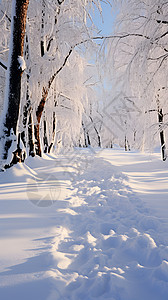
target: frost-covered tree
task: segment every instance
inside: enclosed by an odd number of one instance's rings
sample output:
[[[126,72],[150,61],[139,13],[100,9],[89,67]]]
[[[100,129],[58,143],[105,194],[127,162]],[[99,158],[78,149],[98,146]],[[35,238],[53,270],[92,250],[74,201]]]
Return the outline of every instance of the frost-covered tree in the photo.
[[[60,105],[58,99],[62,95],[66,95],[64,102],[69,98],[71,102],[71,107],[78,107],[79,113],[76,117],[78,121],[81,120],[81,111],[82,105],[78,106],[79,99],[84,103],[85,93],[82,83],[76,84],[82,76],[87,68],[87,60],[82,57],[88,55],[94,45],[90,40],[90,31],[86,23],[86,6],[90,2],[84,3],[81,1],[65,1],[58,5],[57,1],[51,3],[50,1],[46,2],[42,1],[40,7],[37,3],[36,9],[32,10],[30,5],[31,14],[28,16],[31,29],[30,40],[30,52],[31,62],[35,62],[31,66],[30,82],[31,82],[30,88],[33,98],[33,112],[36,154],[41,156],[42,152],[42,139],[45,143],[44,147],[46,152],[49,145],[49,152],[54,141],[48,143],[47,137],[42,137],[49,131],[48,127],[52,127],[56,120],[56,110],[62,111],[62,117],[66,121],[64,117],[65,109],[60,110],[58,106]],[[53,116],[47,122],[42,120],[44,110],[46,118],[48,113],[45,108],[49,99],[50,105],[50,110],[53,111]],[[68,136],[68,130],[69,126],[62,126],[62,136]],[[80,125],[75,126],[77,120],[74,117],[70,127],[74,126],[74,133],[76,129],[80,130]],[[42,16],[40,25],[36,20],[38,15]],[[70,129],[71,139],[74,140],[73,131]],[[62,88],[62,81],[64,83],[66,94]],[[69,112],[70,116],[73,112],[72,108]],[[71,72],[69,78],[65,75]],[[33,36],[39,37],[34,41]],[[82,100],[81,91],[83,92],[83,98]],[[68,144],[65,140],[63,144]],[[65,116],[68,116],[67,111]],[[52,139],[55,137],[52,134]],[[61,98],[63,102],[63,96]],[[73,92],[73,97],[71,96]]]
[[[88,87],[85,83],[90,77],[90,71],[88,65],[88,58],[92,56],[92,52],[97,46],[93,43],[92,34],[92,26],[87,24],[88,11],[94,6],[100,10],[100,4],[99,0],[95,1],[71,0],[58,1],[42,0],[35,1],[30,1],[29,7],[26,7],[27,19],[26,23],[26,14],[23,22],[24,30],[24,34],[22,34],[22,48],[14,52],[17,57],[16,76],[20,71],[20,78],[17,82],[19,89],[15,88],[19,92],[15,98],[18,105],[14,113],[15,125],[13,130],[3,131],[1,137],[2,151],[2,158],[10,165],[14,163],[21,154],[24,147],[28,155],[34,156],[36,154],[41,156],[43,151],[50,152],[53,147],[78,145],[80,133],[82,125],[82,115],[88,104]],[[0,5],[2,16],[0,30],[3,33],[2,44],[5,50],[0,53],[0,66],[3,71],[3,77],[6,71],[9,73],[11,68],[7,67],[5,60],[7,60],[7,53],[12,54],[8,51],[9,45],[9,36],[13,37],[11,28],[13,28],[13,9],[11,15],[11,0],[6,1],[2,1]],[[1,98],[1,105],[5,110],[7,106],[7,96],[4,102]],[[4,77],[0,81],[3,90],[6,84]],[[12,152],[16,155],[12,161]],[[13,119],[7,123],[11,126]],[[10,89],[6,89],[8,94]]]
[[[112,94],[109,98],[109,103],[113,102],[113,99],[118,98],[118,108],[121,108],[119,104],[124,94],[125,102],[125,109],[121,110],[120,116],[125,115],[125,127],[123,122],[123,132],[127,132],[132,146],[143,148],[150,148],[156,145],[159,135],[162,149],[163,160],[166,160],[165,145],[165,139],[167,135],[167,91],[168,87],[167,82],[167,65],[168,51],[167,47],[168,5],[167,1],[163,0],[133,0],[129,1],[126,0],[122,1],[118,1],[118,15],[116,18],[116,23],[112,38],[108,40],[107,62],[106,67],[109,71],[113,88]],[[126,114],[132,102],[132,113]]]
[[[21,155],[21,150],[19,142],[17,139],[17,130],[19,111],[20,107],[21,89],[21,78],[24,71],[26,67],[23,55],[24,47],[24,41],[26,21],[27,12],[29,1],[27,0],[13,0],[12,4],[11,25],[11,35],[9,49],[8,62],[8,66],[6,84],[6,92],[4,108],[4,113],[2,123],[1,144],[1,151],[2,159],[5,160],[10,159],[11,164],[16,161]],[[9,155],[9,151],[14,151],[15,149],[15,153],[12,163],[11,160],[11,152]]]

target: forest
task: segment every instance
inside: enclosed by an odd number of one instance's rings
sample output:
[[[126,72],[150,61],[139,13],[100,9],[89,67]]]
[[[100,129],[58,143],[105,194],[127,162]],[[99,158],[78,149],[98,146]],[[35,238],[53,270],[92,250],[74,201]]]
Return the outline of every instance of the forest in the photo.
[[[45,153],[64,151],[73,147],[100,147],[107,148],[117,144],[126,150],[137,149],[143,151],[152,151],[161,144],[161,151],[162,159],[166,161],[167,123],[168,119],[167,102],[167,70],[166,66],[168,54],[167,44],[168,6],[167,2],[163,0],[146,0],[103,1],[112,12],[111,16],[114,20],[114,25],[109,36],[102,35],[94,23],[95,13],[103,23],[101,0],[63,0],[9,1],[1,0],[0,5],[0,99],[1,123],[0,143],[1,147],[1,170],[8,168],[19,161],[24,161],[27,156],[41,156]]]
[[[168,1],[162,0],[0,0],[0,300],[168,300],[168,166],[167,151],[168,129],[167,81],[168,37]]]

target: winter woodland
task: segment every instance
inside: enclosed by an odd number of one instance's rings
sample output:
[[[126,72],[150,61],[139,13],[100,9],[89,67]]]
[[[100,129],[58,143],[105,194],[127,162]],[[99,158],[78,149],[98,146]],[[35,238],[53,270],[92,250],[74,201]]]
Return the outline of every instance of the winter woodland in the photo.
[[[168,40],[168,1],[158,0],[0,0],[0,300],[96,300],[168,300],[168,163],[166,150],[168,135],[167,78]],[[107,9],[111,19],[108,30],[102,30]]]
[[[167,98],[167,64],[168,51],[167,47],[168,5],[164,0],[157,0],[106,1],[106,5],[112,10],[112,18],[114,18],[114,25],[109,36],[102,36],[94,24],[94,12],[99,12],[100,22],[102,22],[102,16],[101,1],[70,0],[60,1],[41,0],[33,1],[2,1],[0,5],[0,68],[1,72],[0,81],[1,138],[1,168],[7,168],[19,161],[24,161],[25,157],[39,155],[76,146],[83,147],[112,147],[115,142],[127,150],[131,149],[150,150],[161,144],[162,159],[166,160],[167,118],[168,114],[166,102]]]

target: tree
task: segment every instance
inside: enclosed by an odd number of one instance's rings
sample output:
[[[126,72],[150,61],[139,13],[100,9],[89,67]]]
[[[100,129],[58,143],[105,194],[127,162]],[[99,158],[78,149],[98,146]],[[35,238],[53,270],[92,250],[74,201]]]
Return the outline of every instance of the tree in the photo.
[[[19,79],[16,86],[16,97],[12,94],[16,102],[13,101],[9,102],[7,96],[4,102],[3,132],[1,135],[2,153],[2,157],[7,167],[18,161],[23,160],[22,154],[25,148],[27,155],[42,155],[43,152],[49,152],[56,148],[78,145],[84,138],[81,134],[82,125],[87,126],[88,120],[91,125],[88,135],[88,143],[99,146],[103,145],[101,137],[102,124],[102,116],[94,104],[93,90],[89,87],[97,81],[96,68],[88,64],[88,59],[93,58],[93,53],[98,47],[92,34],[95,30],[93,24],[88,25],[87,20],[90,16],[88,12],[90,9],[95,8],[101,11],[100,1],[66,0],[67,1],[49,0],[35,0],[28,3],[25,12],[25,16],[20,55],[15,51],[15,60],[20,63],[19,67],[15,65],[18,73],[15,73]],[[4,30],[1,25],[0,30],[4,32],[0,37],[4,36],[6,52],[0,52],[0,67],[9,73],[10,70],[5,63],[7,50],[9,43],[9,27]],[[11,0],[6,1],[2,0],[0,7],[3,12],[1,23],[5,25],[4,20],[10,24],[14,19],[6,8],[10,6]],[[12,105],[16,105],[14,120],[11,111]],[[2,81],[2,91],[5,85],[4,81]],[[96,116],[100,117],[101,121],[97,121]],[[13,33],[11,30],[11,41],[12,39]],[[26,71],[23,70],[26,65]],[[27,14],[28,4],[29,9]]]
[[[14,53],[15,55],[11,61],[16,61],[14,67],[8,69],[8,73],[15,68],[18,80],[15,86],[16,90],[16,97],[12,92],[7,94],[14,96],[15,102],[6,96],[4,103],[3,133],[1,135],[2,153],[2,157],[5,162],[6,159],[6,167],[11,165],[18,160],[22,153],[22,149],[26,149],[28,155],[42,155],[42,151],[51,151],[53,146],[64,145],[68,146],[77,144],[76,139],[78,139],[80,130],[82,126],[82,114],[87,104],[87,98],[88,88],[84,83],[89,76],[87,59],[95,46],[91,38],[92,26],[89,28],[86,20],[88,15],[87,8],[91,9],[93,1],[73,0],[62,1],[54,0],[39,0],[30,2],[28,14],[27,14],[28,2],[25,1],[24,22],[21,28],[22,32],[22,47],[17,49]],[[9,12],[6,8],[11,1],[2,1],[5,19],[10,23],[14,21],[14,16],[11,17]],[[5,56],[0,54],[0,65],[5,71],[7,68],[5,63]],[[16,107],[14,118],[11,114],[11,109],[12,105]],[[11,31],[11,42],[16,42],[12,38],[15,32]],[[99,1],[94,3],[99,9],[100,5]],[[70,118],[73,114],[73,122],[69,122]],[[8,35],[8,30],[5,31],[5,39]],[[6,39],[6,46],[9,45],[8,39]],[[26,72],[22,72],[25,66],[26,64]],[[12,160],[12,152],[14,152],[14,157]],[[13,30],[13,24],[10,28]],[[15,1],[12,2],[14,7]],[[27,16],[27,25],[26,22],[26,14]],[[25,25],[26,27],[26,36],[25,33]],[[10,52],[9,57],[13,54]],[[16,4],[21,2],[16,1]]]
[[[146,0],[144,1],[134,0],[128,1],[120,1],[118,9],[119,13],[116,19],[116,23],[112,39],[108,41],[107,62],[106,66],[112,79],[113,85],[113,98],[118,94],[124,93],[127,96],[124,98],[131,100],[137,112],[131,115],[128,119],[126,123],[132,133],[131,144],[137,147],[141,140],[141,148],[146,147],[146,148],[155,146],[157,144],[156,133],[159,129],[159,135],[161,139],[161,145],[163,142],[163,117],[164,117],[166,126],[167,121],[167,91],[168,87],[166,79],[167,77],[167,65],[168,51],[167,47],[168,3],[164,0]],[[159,105],[157,95],[159,90],[162,90],[159,100]],[[162,118],[162,122],[157,118],[158,114]],[[165,140],[162,149],[165,153]],[[165,139],[167,135],[165,126],[164,125],[165,135]],[[137,120],[138,110],[141,112]],[[166,155],[164,152],[163,159],[165,160]],[[127,107],[124,112],[127,114]],[[126,99],[126,107],[128,103]]]
[[[61,144],[67,145],[67,141],[72,145],[75,140],[73,135],[78,127],[80,132],[81,125],[75,126],[76,120],[81,121],[81,112],[84,105],[87,105],[87,101],[83,101],[82,97],[87,99],[86,92],[87,88],[81,81],[86,69],[88,73],[87,63],[87,59],[83,59],[93,48],[93,43],[90,38],[90,30],[87,26],[85,19],[86,11],[86,6],[91,4],[92,1],[84,3],[81,1],[63,1],[58,5],[57,1],[52,2],[48,1],[41,1],[41,6],[37,5],[35,9],[30,9],[31,15],[27,17],[34,21],[28,25],[31,27],[30,44],[31,61],[34,62],[31,67],[30,82],[30,92],[33,96],[33,112],[36,154],[41,156],[43,151],[43,140],[45,151],[51,151],[52,147],[57,144],[57,136],[56,124],[63,127],[58,130],[60,136],[68,139]],[[62,121],[67,124],[64,114],[68,117],[67,110],[71,115],[76,110],[75,105],[78,112],[75,116],[74,122],[69,126],[65,126]],[[50,126],[54,128],[50,138],[48,135]],[[61,105],[62,101],[71,103],[71,105]],[[41,23],[36,21],[39,14],[41,17]],[[59,145],[60,147],[62,138],[59,138]],[[36,37],[36,41],[34,41],[34,34]],[[74,69],[77,73],[74,76]],[[76,83],[80,81],[80,85]],[[74,130],[71,129],[74,125]],[[59,109],[59,116],[57,113]]]
[[[24,46],[25,29],[26,23],[27,11],[29,3],[29,0],[13,0],[12,16],[11,29],[11,38],[9,56],[8,61],[9,61],[6,86],[6,93],[3,123],[3,130],[1,136],[2,149],[1,150],[2,160],[7,160],[8,157],[11,165],[16,161],[22,159],[21,154],[20,141],[18,140],[17,129],[19,112],[20,108],[21,88],[21,78],[25,68],[26,68],[24,58],[23,56]],[[11,154],[8,156],[9,152],[13,152],[11,151],[15,150],[15,154],[12,160]]]

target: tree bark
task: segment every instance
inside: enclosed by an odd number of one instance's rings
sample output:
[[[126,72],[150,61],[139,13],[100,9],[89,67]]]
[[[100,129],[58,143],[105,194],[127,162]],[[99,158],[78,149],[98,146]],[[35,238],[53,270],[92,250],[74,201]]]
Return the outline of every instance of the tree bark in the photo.
[[[13,0],[13,9],[14,13],[12,17],[11,34],[11,41],[9,57],[9,62],[10,62],[9,66],[7,82],[8,87],[5,101],[7,101],[7,108],[5,113],[3,134],[2,138],[4,139],[4,144],[3,142],[4,147],[2,155],[3,160],[6,160],[8,158],[9,150],[11,147],[13,140],[17,143],[17,126],[19,114],[20,106],[21,84],[21,78],[24,70],[21,62],[24,62],[23,58],[24,42],[26,21],[28,5],[29,5],[29,0]],[[13,133],[13,137],[11,136]]]
[[[41,52],[41,57],[43,57],[45,53],[45,48],[44,33],[44,26],[45,10],[45,1],[43,0],[42,3],[42,9],[41,24],[41,40],[40,44]]]
[[[44,151],[44,153],[47,153],[48,151],[49,144],[48,144],[47,129],[47,123],[45,114],[44,113],[43,128],[44,132],[43,133],[44,136],[43,137]]]
[[[52,140],[48,148],[48,153],[50,153],[52,148],[54,144],[55,137],[56,133],[56,115],[54,111],[53,114],[53,123],[52,136]]]
[[[156,96],[157,110],[158,115],[159,129],[160,138],[161,150],[162,160],[165,161],[167,157],[166,152],[166,147],[164,134],[163,127],[163,117],[164,117],[162,108],[160,108],[160,94],[161,90],[164,90],[165,89],[164,85],[162,88],[158,90],[158,92]]]
[[[159,130],[160,128],[160,138],[161,148],[162,160],[165,161],[167,157],[166,154],[166,148],[164,134],[163,129],[161,128],[163,124],[163,114],[162,109],[159,109],[158,112]]]
[[[25,147],[29,146],[29,155],[34,156],[35,152],[34,154],[33,137],[33,131],[32,124],[33,120],[32,115],[32,106],[30,92],[30,77],[31,73],[30,60],[29,41],[28,34],[26,34],[24,51],[27,68],[26,81],[26,102],[23,108],[23,113],[22,122],[23,130],[21,133],[21,138],[23,143]],[[28,138],[28,140],[25,139]]]
[[[101,139],[98,129],[96,127],[96,125],[95,125],[93,120],[91,116],[89,116],[90,119],[93,124],[94,129],[96,133],[98,140],[98,147],[102,148],[101,147]]]
[[[35,149],[36,153],[38,156],[42,156],[41,144],[40,137],[40,123],[42,114],[44,109],[48,94],[49,90],[44,88],[43,89],[42,94],[42,98],[36,111],[37,122],[34,126],[35,138]]]
[[[85,126],[83,121],[82,120],[82,125],[84,136],[84,147],[88,147],[87,139],[87,135]]]
[[[33,127],[33,123],[32,114],[31,111],[29,115],[28,126],[28,142],[29,152],[29,156],[30,156],[34,157],[35,155],[34,146],[33,135],[34,137]]]

